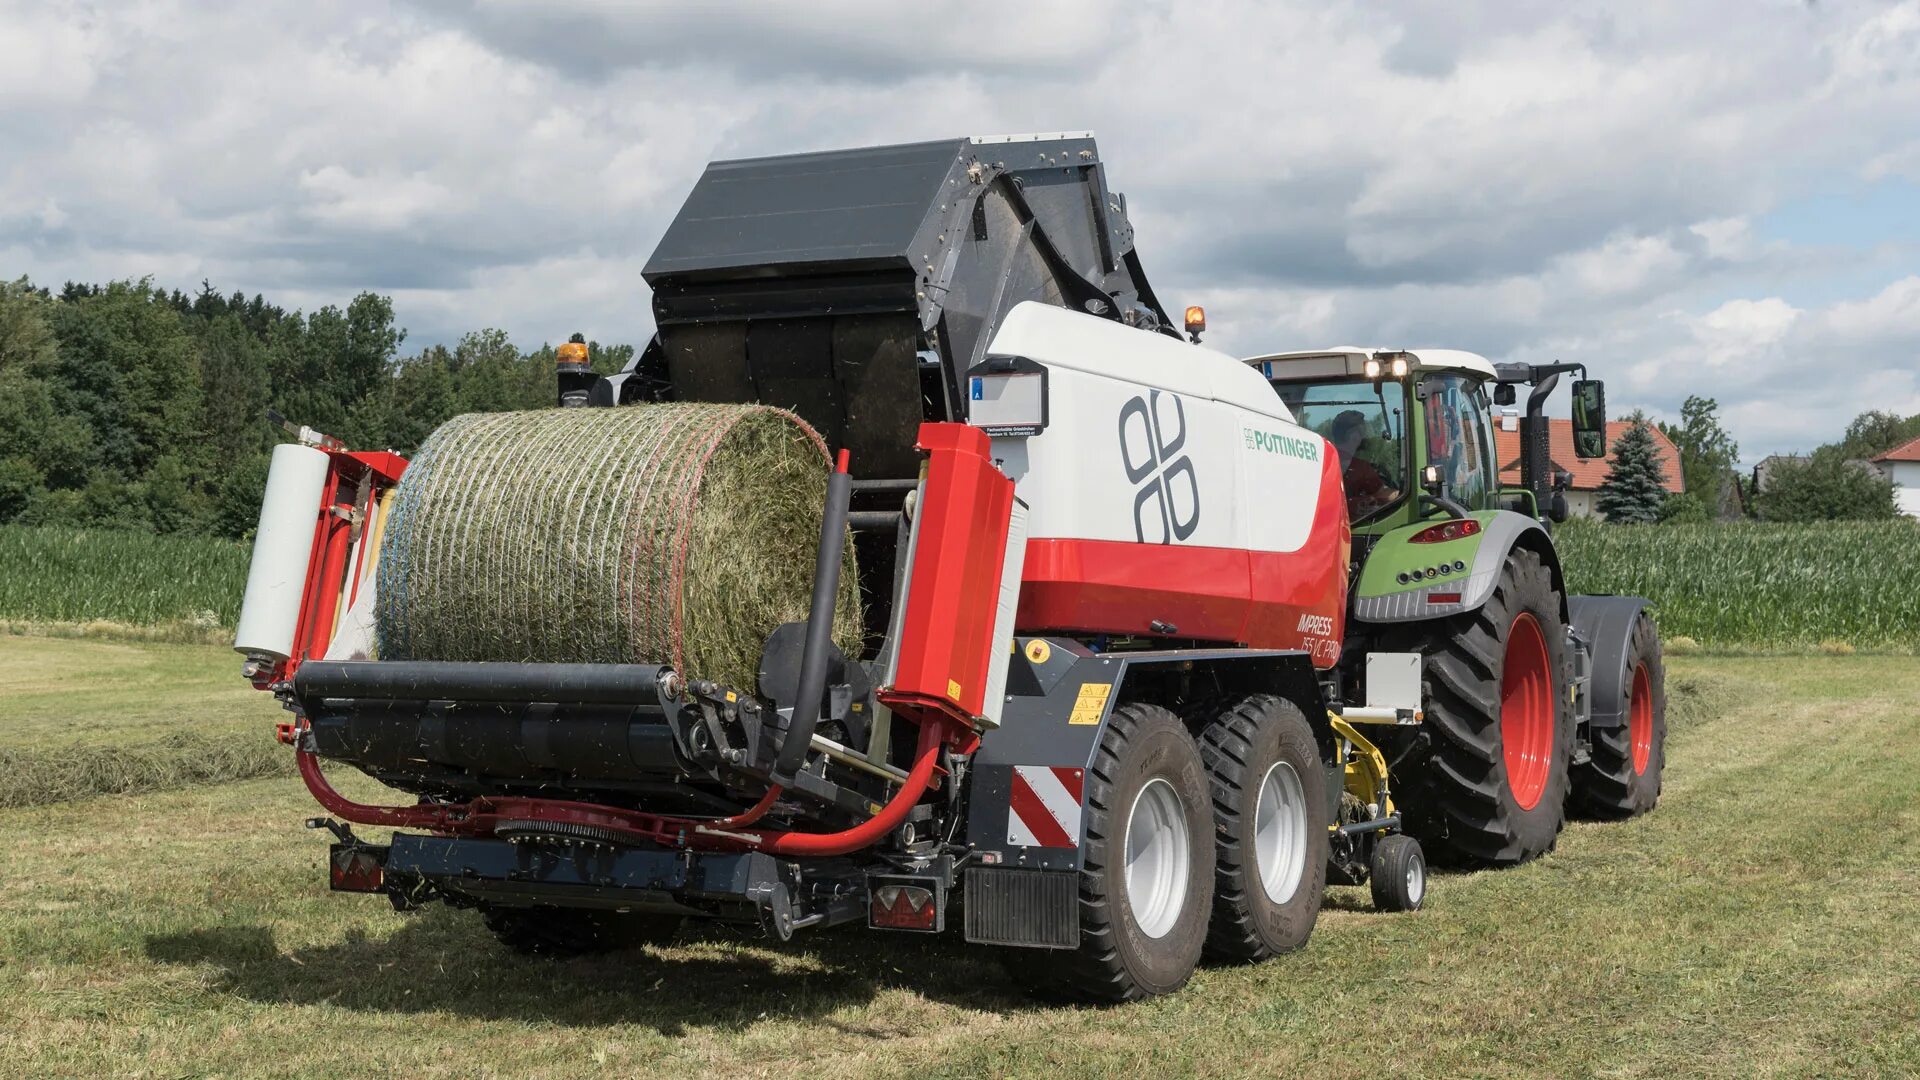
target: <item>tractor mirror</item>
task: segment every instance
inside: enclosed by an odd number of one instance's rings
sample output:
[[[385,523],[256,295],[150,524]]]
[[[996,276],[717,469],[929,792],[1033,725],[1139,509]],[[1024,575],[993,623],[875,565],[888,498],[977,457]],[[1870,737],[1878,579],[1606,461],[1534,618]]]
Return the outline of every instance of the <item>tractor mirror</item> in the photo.
[[[1494,403],[1499,406],[1510,406],[1515,404],[1517,399],[1516,391],[1512,383],[1500,383],[1495,386],[1494,393]]]
[[[1606,455],[1606,428],[1604,385],[1600,380],[1578,380],[1572,384],[1573,403],[1572,424],[1575,454],[1581,458],[1600,458]]]

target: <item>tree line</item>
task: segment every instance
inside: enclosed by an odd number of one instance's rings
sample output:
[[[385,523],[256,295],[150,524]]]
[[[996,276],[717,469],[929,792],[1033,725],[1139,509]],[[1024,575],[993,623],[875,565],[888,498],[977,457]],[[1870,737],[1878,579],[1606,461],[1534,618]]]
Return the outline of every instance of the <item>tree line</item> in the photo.
[[[1613,460],[1606,480],[1597,493],[1598,509],[1608,522],[1629,524],[1755,518],[1768,521],[1885,520],[1898,516],[1893,482],[1868,463],[1872,458],[1920,436],[1920,413],[1909,417],[1874,409],[1856,416],[1839,439],[1805,454],[1771,458],[1764,484],[1737,469],[1738,445],[1719,421],[1716,399],[1689,395],[1677,423],[1651,422],[1640,411],[1610,449]],[[1663,489],[1664,469],[1651,432],[1656,426],[1677,447],[1685,492],[1670,495]]]
[[[164,291],[148,280],[66,285],[56,292],[23,279],[0,283],[0,523],[123,528],[242,537],[254,527],[272,446],[285,438],[264,420],[268,409],[359,446],[410,452],[437,426],[459,413],[543,407],[555,400],[553,347],[522,352],[498,329],[470,332],[450,348],[438,344],[407,354],[389,297],[362,292],[344,307],[328,305],[307,314],[203,283],[197,294]],[[633,356],[633,346],[588,344],[595,371],[615,372]]]
[[[438,425],[460,413],[545,407],[554,400],[553,347],[522,352],[497,328],[469,332],[450,348],[436,345],[408,353],[389,298],[364,291],[343,307],[328,305],[307,314],[203,283],[195,294],[160,289],[147,280],[64,285],[57,293],[23,279],[0,283],[0,523],[83,526],[245,536],[255,525],[271,447],[284,437],[264,421],[268,408],[355,445],[411,453]],[[1669,497],[1660,484],[1661,466],[1644,415],[1615,444],[1613,473],[1599,495],[1603,515],[1619,523],[1756,517],[1781,521],[1892,518],[1896,513],[1891,483],[1862,462],[1920,434],[1920,417],[1868,411],[1855,419],[1839,439],[1801,457],[1776,460],[1763,491],[1737,469],[1738,446],[1719,420],[1715,399],[1689,396],[1676,423],[1657,424],[1679,450],[1686,494]],[[634,356],[634,346],[588,343],[595,371],[616,372]]]

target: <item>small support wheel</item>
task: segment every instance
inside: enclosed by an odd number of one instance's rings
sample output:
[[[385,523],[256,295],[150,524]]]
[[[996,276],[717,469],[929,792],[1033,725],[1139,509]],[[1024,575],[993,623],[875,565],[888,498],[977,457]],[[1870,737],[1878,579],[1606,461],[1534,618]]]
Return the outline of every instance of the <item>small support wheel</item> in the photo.
[[[1374,904],[1378,910],[1400,912],[1419,910],[1426,894],[1427,870],[1425,859],[1418,841],[1409,836],[1396,834],[1383,837],[1376,843],[1371,860],[1371,891]]]

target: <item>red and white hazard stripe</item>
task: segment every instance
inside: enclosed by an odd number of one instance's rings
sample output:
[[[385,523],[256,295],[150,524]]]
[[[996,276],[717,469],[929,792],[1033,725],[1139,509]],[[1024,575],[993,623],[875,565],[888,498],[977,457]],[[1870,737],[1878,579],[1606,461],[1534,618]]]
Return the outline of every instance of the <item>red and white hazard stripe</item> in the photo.
[[[1014,766],[1012,776],[1008,836],[1010,845],[1029,847],[1074,848],[1078,846],[1081,831],[1083,770],[1076,768],[1037,766]]]

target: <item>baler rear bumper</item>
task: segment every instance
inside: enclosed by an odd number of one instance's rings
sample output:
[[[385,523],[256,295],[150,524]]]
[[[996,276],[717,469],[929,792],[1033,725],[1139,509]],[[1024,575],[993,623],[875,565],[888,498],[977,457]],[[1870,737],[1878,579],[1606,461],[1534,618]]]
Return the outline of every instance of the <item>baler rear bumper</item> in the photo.
[[[837,924],[866,917],[864,874],[852,866],[809,865],[807,896],[798,896],[802,882],[793,863],[761,852],[685,852],[590,843],[520,842],[396,833],[385,847],[354,844],[356,853],[382,864],[382,890],[404,907],[436,896],[460,903],[500,906],[545,906],[675,914],[727,921],[762,923],[782,937],[800,927]],[[373,891],[337,883],[345,891]]]

